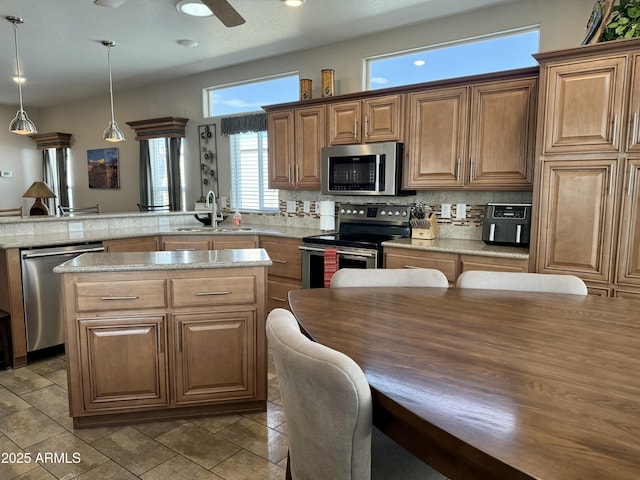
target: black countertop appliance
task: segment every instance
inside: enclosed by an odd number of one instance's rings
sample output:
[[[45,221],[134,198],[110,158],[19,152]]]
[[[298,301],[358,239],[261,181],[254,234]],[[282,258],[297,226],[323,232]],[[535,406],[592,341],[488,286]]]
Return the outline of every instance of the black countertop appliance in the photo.
[[[482,238],[485,243],[490,244],[514,246],[521,246],[525,247],[529,245],[530,239],[531,207],[531,203],[523,204],[487,203],[485,209]]]

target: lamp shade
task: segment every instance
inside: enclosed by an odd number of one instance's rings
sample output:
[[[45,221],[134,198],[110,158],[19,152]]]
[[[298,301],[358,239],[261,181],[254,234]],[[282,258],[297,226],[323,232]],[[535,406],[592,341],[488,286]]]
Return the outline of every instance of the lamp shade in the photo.
[[[110,142],[120,142],[125,140],[124,134],[122,132],[115,121],[110,121],[107,128],[103,133],[103,139]]]
[[[24,135],[29,135],[37,133],[37,130],[33,122],[29,119],[27,114],[24,110],[20,109],[17,113],[16,117],[10,122],[9,127],[9,132]]]
[[[56,197],[55,193],[51,190],[45,182],[39,181],[35,181],[23,195],[23,197],[30,198],[54,198]]]

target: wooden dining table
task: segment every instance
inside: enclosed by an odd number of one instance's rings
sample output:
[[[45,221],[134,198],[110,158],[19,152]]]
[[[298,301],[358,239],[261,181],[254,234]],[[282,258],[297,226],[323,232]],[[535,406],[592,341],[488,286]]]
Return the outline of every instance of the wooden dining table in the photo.
[[[640,303],[636,300],[560,294],[449,288],[333,288],[290,291],[289,304],[303,331],[314,340],[352,357],[365,373],[372,390],[374,406],[374,424],[402,446],[452,479],[630,480],[640,478]]]

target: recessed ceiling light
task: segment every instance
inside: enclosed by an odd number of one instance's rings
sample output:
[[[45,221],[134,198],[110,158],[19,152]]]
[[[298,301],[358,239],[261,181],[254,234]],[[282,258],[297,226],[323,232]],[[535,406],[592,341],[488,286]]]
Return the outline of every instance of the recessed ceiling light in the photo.
[[[194,41],[195,40],[184,39],[180,39],[176,41],[179,45],[188,48],[193,48],[198,46],[198,42]]]
[[[212,16],[213,14],[209,8],[201,2],[197,0],[180,0],[176,5],[177,10],[180,12],[188,15],[201,17]]]
[[[426,62],[423,60],[417,60],[413,62],[415,66],[421,66],[425,65]]]
[[[282,0],[285,4],[286,5],[292,7],[297,7],[302,5],[307,1],[305,0]]]

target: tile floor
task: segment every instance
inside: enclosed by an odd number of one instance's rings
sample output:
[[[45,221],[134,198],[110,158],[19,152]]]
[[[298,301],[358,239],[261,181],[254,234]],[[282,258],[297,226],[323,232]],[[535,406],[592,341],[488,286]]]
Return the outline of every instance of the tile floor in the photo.
[[[0,479],[43,480],[126,480],[133,479],[156,480],[284,480],[288,445],[276,376],[272,360],[269,366],[269,397],[267,413],[210,417],[185,421],[173,421],[125,426],[74,430],[68,412],[65,358],[59,355],[34,361],[24,368],[0,371]]]

